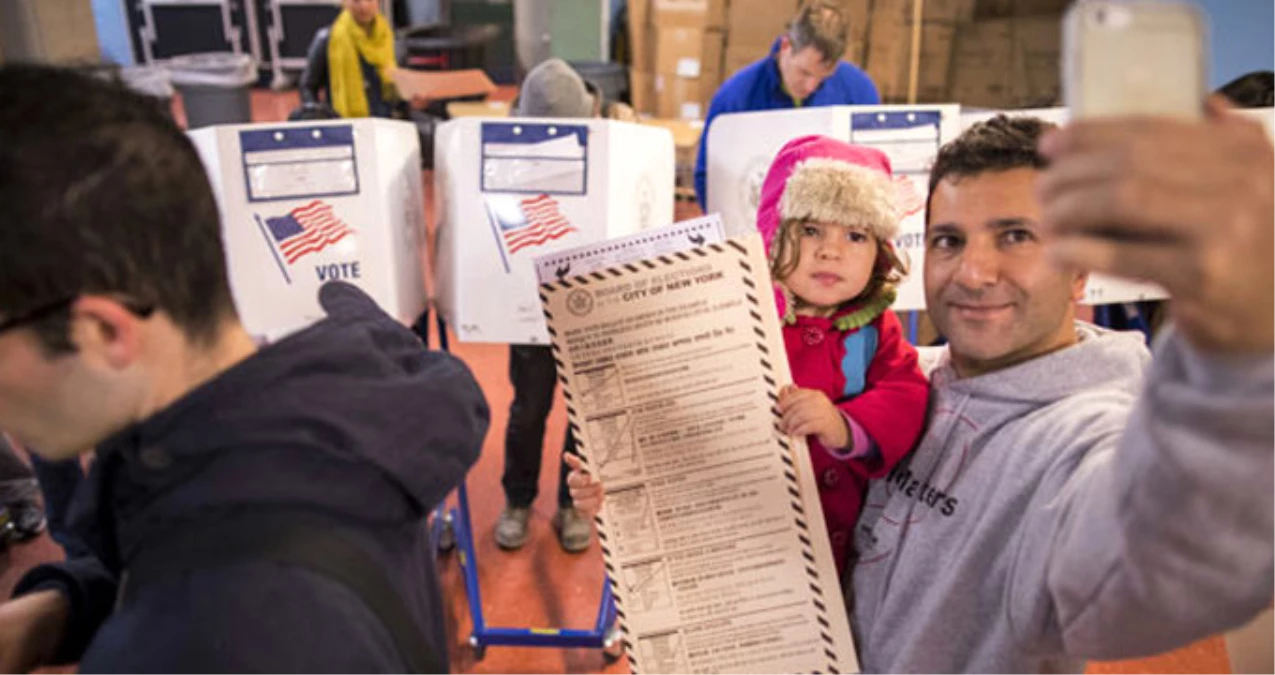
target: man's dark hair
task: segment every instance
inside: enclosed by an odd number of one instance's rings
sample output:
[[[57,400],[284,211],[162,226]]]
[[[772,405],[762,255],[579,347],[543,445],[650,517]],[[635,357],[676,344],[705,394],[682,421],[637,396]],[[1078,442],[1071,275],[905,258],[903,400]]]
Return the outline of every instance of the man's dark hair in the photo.
[[[153,308],[166,314],[195,343],[208,344],[221,322],[236,315],[228,283],[217,206],[197,151],[183,132],[151,100],[114,83],[104,82],[67,69],[23,65],[0,68],[0,245],[0,318],[15,316],[84,294],[110,295],[135,308]],[[52,353],[69,351],[68,312],[62,310],[34,324],[44,346]]]
[[[990,172],[997,172],[1020,168],[1044,169],[1048,161],[1036,150],[1041,137],[1056,125],[1031,116],[1008,116],[1001,114],[988,120],[974,124],[955,139],[940,148],[930,173],[926,202],[927,213],[936,187],[944,179],[950,177],[963,178]]]
[[[1253,71],[1237,78],[1219,88],[1216,93],[1223,95],[1236,106],[1242,108],[1263,108],[1275,106],[1275,72],[1269,71]]]
[[[808,47],[813,47],[821,56],[824,62],[836,63],[846,51],[849,25],[841,7],[826,0],[811,0],[802,6],[795,17],[790,21],[787,34],[794,53],[801,51]]]

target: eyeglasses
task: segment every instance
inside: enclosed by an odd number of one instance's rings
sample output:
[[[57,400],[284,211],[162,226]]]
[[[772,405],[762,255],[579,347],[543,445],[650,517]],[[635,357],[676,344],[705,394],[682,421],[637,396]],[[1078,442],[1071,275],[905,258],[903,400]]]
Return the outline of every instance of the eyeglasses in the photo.
[[[43,304],[0,321],[0,334],[31,324],[52,316],[67,309],[78,299],[79,295],[72,295],[49,303]],[[122,302],[126,309],[143,319],[150,317],[155,310],[154,305],[141,305],[131,302]]]
[[[39,305],[34,308],[0,321],[0,334],[16,329],[28,324],[33,323],[53,315],[66,309],[76,300],[78,296],[70,296],[43,305]]]

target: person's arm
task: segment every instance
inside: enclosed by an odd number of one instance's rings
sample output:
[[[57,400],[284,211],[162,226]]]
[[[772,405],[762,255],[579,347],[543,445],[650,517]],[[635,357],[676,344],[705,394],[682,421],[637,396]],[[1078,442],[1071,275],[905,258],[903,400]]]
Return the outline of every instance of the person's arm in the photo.
[[[905,341],[898,317],[888,310],[872,324],[878,331],[878,346],[866,373],[864,392],[837,404],[838,410],[859,424],[876,445],[878,452],[861,458],[855,465],[856,470],[871,478],[883,476],[913,448],[923,428],[929,394],[928,381],[919,368],[916,351]]]
[[[306,65],[302,72],[298,88],[300,93],[303,104],[317,104],[322,102],[320,93],[328,86],[328,42],[329,28],[321,28],[312,40],[307,50]]]
[[[732,102],[734,96],[733,92],[726,89],[727,85],[731,84],[733,80],[729,80],[712,98],[701,134],[699,144],[694,174],[694,186],[700,209],[707,212],[707,147],[709,132],[712,124],[717,116],[726,113],[739,111],[740,106]]]
[[[1161,340],[1144,390],[1122,432],[1107,416],[1098,416],[1085,432],[1094,439],[1087,451],[1066,459],[1038,490],[1038,504],[1026,514],[1011,584],[1006,593],[1015,630],[1027,648],[1059,649],[1079,658],[1118,658],[1155,653],[1240,625],[1271,603],[1275,529],[1275,432],[1271,429],[1275,401],[1275,284],[1271,250],[1275,242],[1275,153],[1260,126],[1229,114],[1213,103],[1205,123],[1144,119],[1081,121],[1045,139],[1041,148],[1052,162],[1038,186],[1053,253],[1058,260],[1102,272],[1131,274],[1163,285],[1172,294],[1178,326]]]
[[[101,625],[112,613],[118,589],[116,577],[95,557],[79,557],[60,563],[41,565],[28,572],[16,585],[12,599],[0,606],[0,634],[8,636],[0,660],[0,669],[4,672],[22,672],[43,665],[73,663],[77,662]]]
[[[1102,414],[1061,435],[1091,437],[1088,449],[1063,459],[1043,482],[1022,526],[1008,598],[1010,618],[1026,647],[1060,651],[1075,657],[1099,659],[1129,658],[1167,650],[1241,624],[1269,604],[1272,593],[1273,472],[1271,427],[1275,362],[1269,357],[1214,358],[1193,348],[1179,335],[1170,335],[1159,344],[1145,389],[1121,433],[1120,416]]]

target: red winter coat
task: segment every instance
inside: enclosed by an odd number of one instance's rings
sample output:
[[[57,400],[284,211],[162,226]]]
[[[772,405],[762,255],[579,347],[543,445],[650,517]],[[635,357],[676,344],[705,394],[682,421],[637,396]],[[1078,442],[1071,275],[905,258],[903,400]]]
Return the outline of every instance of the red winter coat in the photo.
[[[850,307],[831,318],[797,316],[795,322],[784,326],[783,333],[793,378],[798,387],[823,391],[842,412],[858,423],[877,446],[877,454],[842,458],[822,446],[813,435],[807,438],[823,511],[839,573],[845,569],[851,541],[869,478],[884,477],[913,447],[922,430],[928,401],[928,384],[919,367],[915,349],[904,340],[898,317],[889,309],[861,328],[841,331],[833,323],[856,309]]]

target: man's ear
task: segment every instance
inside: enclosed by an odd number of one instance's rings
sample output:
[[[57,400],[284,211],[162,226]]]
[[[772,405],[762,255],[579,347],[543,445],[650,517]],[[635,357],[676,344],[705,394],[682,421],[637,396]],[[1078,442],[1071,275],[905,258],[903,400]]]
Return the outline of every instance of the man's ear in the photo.
[[[786,54],[792,50],[792,45],[791,38],[786,34],[780,36],[780,46],[779,50],[781,54]]]
[[[76,300],[70,310],[70,339],[86,362],[99,364],[103,367],[115,370],[123,370],[137,361],[140,355],[142,344],[142,327],[145,320],[116,300],[105,296],[85,295]]]
[[[1089,275],[1088,271],[1078,271],[1073,281],[1072,294],[1072,301],[1079,302],[1083,300],[1085,296],[1085,290]]]

